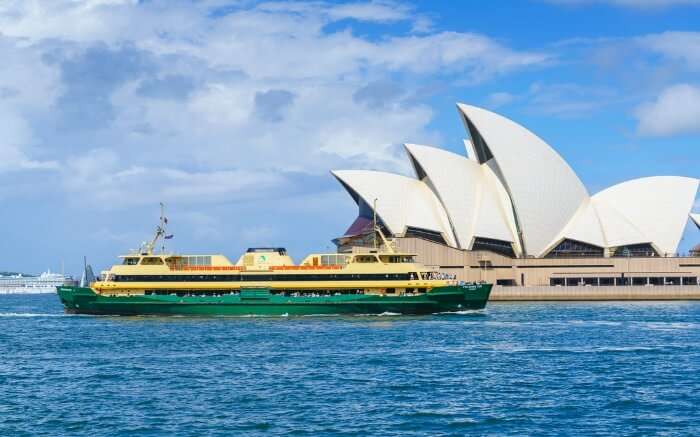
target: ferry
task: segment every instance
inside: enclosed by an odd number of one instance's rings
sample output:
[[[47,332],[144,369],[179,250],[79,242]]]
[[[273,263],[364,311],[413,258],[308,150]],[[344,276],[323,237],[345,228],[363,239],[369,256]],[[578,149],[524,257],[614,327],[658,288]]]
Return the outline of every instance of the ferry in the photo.
[[[160,239],[170,237],[165,230],[167,220],[161,213],[161,221],[152,240],[137,251],[120,257],[122,262],[101,273],[99,279],[85,287],[75,286],[57,286],[58,295],[67,312],[87,314],[118,315],[207,315],[258,316],[370,314],[425,314],[484,309],[493,285],[484,283],[460,283],[416,262],[414,254],[397,252],[375,224],[375,231],[383,243],[359,253],[321,253],[308,255],[301,263],[295,264],[284,248],[250,248],[234,264],[225,255],[181,255],[167,252],[164,246],[158,254],[154,249]]]

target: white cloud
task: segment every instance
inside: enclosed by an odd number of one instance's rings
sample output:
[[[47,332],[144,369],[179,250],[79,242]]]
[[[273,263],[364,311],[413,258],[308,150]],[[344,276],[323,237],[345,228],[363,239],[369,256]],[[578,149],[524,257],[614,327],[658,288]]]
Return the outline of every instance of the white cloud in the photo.
[[[431,32],[423,17],[415,16],[411,8],[388,1],[348,3],[302,2],[229,5],[216,1],[188,2],[154,2],[77,0],[48,2],[33,0],[0,3],[0,27],[6,37],[0,37],[0,50],[14,60],[9,69],[0,70],[0,89],[13,96],[12,116],[25,122],[21,149],[4,146],[4,154],[15,153],[14,163],[54,162],[65,169],[62,187],[73,196],[115,208],[173,198],[181,202],[221,201],[285,192],[305,177],[323,177],[330,168],[368,166],[404,171],[399,144],[406,141],[437,142],[440,137],[428,127],[434,114],[428,105],[413,101],[408,105],[406,92],[372,107],[354,97],[358,90],[391,77],[409,86],[421,83],[427,75],[464,80],[474,83],[547,62],[548,54],[516,51],[484,35],[453,32]],[[350,27],[328,33],[326,25],[343,19],[381,23],[403,21],[428,33],[371,38],[355,35]],[[89,188],[90,196],[74,196]],[[306,183],[307,190],[319,189]]]
[[[336,5],[329,8],[329,15],[334,19],[354,19],[362,21],[370,21],[385,22],[405,20],[411,17],[411,8],[404,5],[393,2],[371,1],[373,2],[349,3]]]
[[[593,112],[604,107],[617,99],[614,91],[605,87],[588,86],[572,83],[550,83],[536,82],[530,86],[528,95],[530,108],[534,112],[565,117],[574,117]]]
[[[53,169],[57,168],[57,163],[53,161],[46,161],[31,159],[28,152],[34,140],[32,134],[31,129],[27,121],[22,118],[12,111],[0,106],[0,124],[2,133],[0,137],[0,173],[14,171],[48,169]]]
[[[694,70],[700,70],[700,32],[664,32],[664,33],[648,35],[637,39],[637,42],[643,47],[648,50],[661,55],[671,60],[682,62],[686,66]]]
[[[498,108],[509,104],[516,100],[517,100],[518,96],[508,92],[496,92],[488,95],[486,99],[486,105],[491,108]]]
[[[655,101],[640,105],[635,112],[638,119],[638,132],[643,135],[656,136],[665,136],[688,133],[700,133],[700,87],[687,84],[677,84],[664,89]]]
[[[619,100],[619,98],[613,90],[604,87],[586,86],[574,83],[549,83],[538,81],[531,84],[526,91],[520,93],[498,92],[487,95],[485,105],[492,108],[498,108],[503,106],[516,104],[521,107],[527,112],[539,114],[543,114],[565,118],[577,117],[597,111]]]
[[[61,170],[65,175],[64,179],[65,188],[72,194],[83,200],[95,195],[100,207],[108,209],[117,209],[130,205],[154,204],[160,201],[185,203],[220,202],[234,197],[240,200],[254,198],[261,195],[272,195],[286,180],[285,175],[277,172],[265,172],[249,169],[199,172],[163,167],[150,167],[135,165],[112,150],[104,149],[95,149],[82,156],[70,159]]]

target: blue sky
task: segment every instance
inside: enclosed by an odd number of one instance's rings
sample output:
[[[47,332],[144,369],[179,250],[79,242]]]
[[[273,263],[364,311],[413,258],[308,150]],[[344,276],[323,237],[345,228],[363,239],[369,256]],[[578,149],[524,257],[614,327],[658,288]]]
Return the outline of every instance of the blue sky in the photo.
[[[357,213],[354,203],[328,173],[329,169],[370,168],[410,174],[402,142],[429,144],[463,153],[464,131],[454,108],[457,101],[491,108],[525,125],[555,147],[579,175],[591,193],[628,179],[656,175],[700,176],[700,0],[586,0],[313,2],[76,0],[37,1],[11,0],[0,3],[0,253],[0,269],[36,272],[65,264],[68,272],[79,272],[83,254],[99,269],[107,267],[117,256],[149,238],[158,217],[158,201],[166,202],[174,239],[170,247],[181,252],[222,252],[235,259],[249,245],[287,246],[298,260],[308,251],[332,249],[330,239],[341,234]],[[689,226],[681,248],[700,242],[700,234]]]

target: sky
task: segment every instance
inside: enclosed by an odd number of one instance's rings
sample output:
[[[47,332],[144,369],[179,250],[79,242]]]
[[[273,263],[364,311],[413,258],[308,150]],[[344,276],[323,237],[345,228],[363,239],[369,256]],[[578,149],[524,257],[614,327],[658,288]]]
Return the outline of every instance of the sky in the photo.
[[[170,234],[169,249],[184,253],[224,253],[234,260],[249,246],[285,246],[298,261],[311,251],[334,250],[331,240],[342,234],[358,213],[354,202],[328,172],[332,169],[372,169],[412,174],[402,143],[428,144],[463,154],[464,129],[457,115],[456,102],[486,107],[523,124],[553,146],[579,175],[591,194],[628,179],[658,175],[700,176],[700,0],[677,0],[349,1],[270,2],[209,0],[3,0],[0,4],[0,270],[35,273],[49,269],[79,274],[84,255],[97,270],[106,269],[121,255],[150,238],[159,218],[159,202],[165,202]],[[683,252],[700,241],[700,233],[689,225],[680,247]]]

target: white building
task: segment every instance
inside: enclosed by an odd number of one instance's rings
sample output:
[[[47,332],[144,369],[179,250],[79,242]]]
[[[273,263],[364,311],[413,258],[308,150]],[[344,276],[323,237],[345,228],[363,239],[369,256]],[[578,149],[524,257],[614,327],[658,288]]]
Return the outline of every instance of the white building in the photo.
[[[700,228],[700,214],[690,215],[700,182],[697,178],[674,176],[647,177],[624,182],[591,195],[572,169],[553,148],[524,127],[498,114],[473,106],[458,104],[458,110],[469,136],[465,142],[466,154],[460,155],[437,148],[410,144],[405,147],[415,173],[414,178],[384,172],[349,170],[332,172],[358,204],[359,216],[343,237],[336,240],[340,249],[365,243],[370,232],[375,201],[378,220],[388,233],[396,237],[426,239],[453,248],[471,251],[488,251],[512,258],[631,257],[674,256],[690,216]]]

